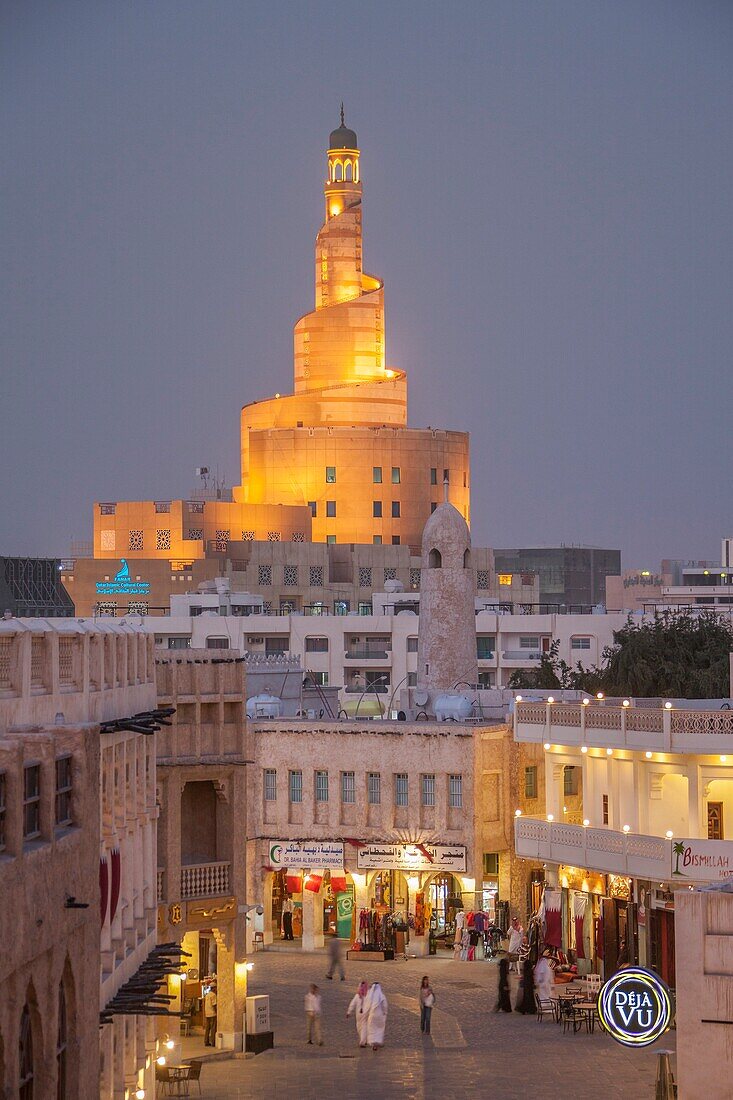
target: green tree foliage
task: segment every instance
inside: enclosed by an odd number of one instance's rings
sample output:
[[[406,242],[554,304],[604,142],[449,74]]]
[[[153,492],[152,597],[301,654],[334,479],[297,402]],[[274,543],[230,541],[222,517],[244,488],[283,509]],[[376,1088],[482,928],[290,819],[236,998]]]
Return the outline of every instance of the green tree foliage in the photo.
[[[720,698],[729,696],[729,655],[733,647],[733,630],[712,610],[694,614],[687,612],[665,611],[641,622],[634,622],[630,617],[624,627],[614,633],[614,643],[603,652],[601,666],[585,670],[579,662],[574,668],[557,658],[559,643],[554,640],[548,653],[544,654],[537,669],[519,670],[512,675],[508,686],[515,688],[574,689],[595,693],[602,691],[609,696],[693,698]]]

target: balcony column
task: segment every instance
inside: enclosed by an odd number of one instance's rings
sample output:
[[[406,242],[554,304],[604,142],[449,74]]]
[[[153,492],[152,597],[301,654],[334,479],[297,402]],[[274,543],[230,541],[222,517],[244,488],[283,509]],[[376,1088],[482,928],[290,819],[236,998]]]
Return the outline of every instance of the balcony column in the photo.
[[[243,1050],[243,1024],[247,990],[246,952],[245,941],[245,916],[238,916],[228,925],[214,930],[217,943],[217,1033],[221,1035],[221,1043],[224,1049],[239,1051]]]
[[[553,815],[554,821],[564,821],[562,812],[563,802],[564,765],[554,763],[551,754],[545,754],[546,772],[546,812]]]
[[[692,839],[704,837],[708,831],[702,829],[703,813],[703,791],[700,776],[700,766],[692,763],[687,769],[688,785],[688,836]]]

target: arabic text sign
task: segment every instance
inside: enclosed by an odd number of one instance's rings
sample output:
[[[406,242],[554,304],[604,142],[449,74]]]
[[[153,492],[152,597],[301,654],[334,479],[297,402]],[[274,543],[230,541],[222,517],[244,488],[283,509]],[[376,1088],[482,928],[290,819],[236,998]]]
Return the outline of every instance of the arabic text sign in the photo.
[[[466,848],[462,845],[420,845],[382,844],[376,843],[359,847],[356,866],[360,869],[400,870],[407,872],[437,871],[466,872]]]
[[[601,1021],[615,1040],[623,1045],[633,1047],[644,1047],[658,1039],[670,1025],[672,1012],[669,988],[656,974],[641,967],[629,967],[621,970],[602,986],[598,999],[598,1010]]]
[[[724,880],[733,878],[733,842],[684,838],[674,840],[671,845],[671,880],[687,879],[695,882],[708,882]]]
[[[98,595],[116,595],[120,594],[137,595],[147,595],[150,591],[150,582],[129,581],[111,582],[96,582],[96,591]]]
[[[317,841],[296,842],[283,840],[276,840],[269,843],[269,861],[272,867],[278,869],[285,868],[293,870],[301,870],[305,868],[342,869],[344,865],[343,842]]]

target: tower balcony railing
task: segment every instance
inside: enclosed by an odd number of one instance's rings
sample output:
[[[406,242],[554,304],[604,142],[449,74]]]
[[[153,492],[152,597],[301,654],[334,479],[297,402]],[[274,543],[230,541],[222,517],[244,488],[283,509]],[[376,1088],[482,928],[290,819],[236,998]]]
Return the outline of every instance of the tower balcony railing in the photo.
[[[200,864],[183,865],[181,869],[181,900],[195,899],[230,894],[230,861],[217,861]]]
[[[520,817],[515,820],[515,848],[517,857],[584,868],[603,873],[663,881],[669,880],[672,873],[672,840],[662,837],[603,828],[595,828],[561,822],[551,822],[538,818]]]

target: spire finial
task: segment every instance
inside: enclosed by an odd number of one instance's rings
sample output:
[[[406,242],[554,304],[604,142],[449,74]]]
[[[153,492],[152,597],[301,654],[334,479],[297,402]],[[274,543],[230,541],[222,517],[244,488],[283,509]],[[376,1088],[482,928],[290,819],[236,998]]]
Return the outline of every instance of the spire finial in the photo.
[[[342,100],[340,107],[340,123],[342,127],[345,125],[344,112],[344,104]]]

